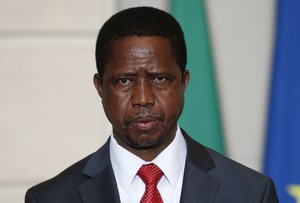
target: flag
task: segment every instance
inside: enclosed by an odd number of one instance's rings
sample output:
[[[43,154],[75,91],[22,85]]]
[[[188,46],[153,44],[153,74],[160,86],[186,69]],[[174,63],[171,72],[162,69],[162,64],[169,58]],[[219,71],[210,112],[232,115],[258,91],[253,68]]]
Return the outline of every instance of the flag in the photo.
[[[271,88],[270,97],[266,146],[265,159],[265,173],[271,177],[275,183],[280,202],[285,203],[300,203],[300,1],[292,0],[279,0],[277,3],[277,20],[276,35]]]
[[[183,29],[187,46],[187,56],[188,60],[187,64],[187,68],[190,72],[190,81],[185,94],[185,105],[183,113],[179,121],[180,126],[184,128],[192,137],[201,143],[221,153],[224,153],[224,146],[222,132],[222,127],[220,117],[214,72],[211,50],[209,40],[209,36],[206,19],[206,15],[203,0],[173,0],[171,3],[171,12],[178,21]]]

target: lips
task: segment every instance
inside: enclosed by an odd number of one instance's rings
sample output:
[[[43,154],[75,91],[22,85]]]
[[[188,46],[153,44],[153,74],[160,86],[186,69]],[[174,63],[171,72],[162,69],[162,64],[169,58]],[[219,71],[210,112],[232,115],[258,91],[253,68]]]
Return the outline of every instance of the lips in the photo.
[[[132,123],[133,126],[138,129],[144,131],[149,130],[155,127],[158,123],[158,119],[153,117],[141,117],[134,119],[134,121]]]

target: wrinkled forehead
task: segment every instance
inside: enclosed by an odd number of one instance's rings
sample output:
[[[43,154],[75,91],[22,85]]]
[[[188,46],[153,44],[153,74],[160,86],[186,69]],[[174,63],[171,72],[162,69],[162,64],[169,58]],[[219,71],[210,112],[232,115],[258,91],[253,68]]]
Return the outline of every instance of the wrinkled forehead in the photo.
[[[171,45],[168,39],[162,37],[154,36],[133,36],[129,37],[126,37],[117,39],[112,45],[111,51],[111,55],[110,60],[115,60],[112,58],[121,57],[133,57],[137,58],[154,57],[154,56],[159,57],[171,57],[175,59],[174,55],[172,54],[172,50]]]
[[[110,74],[114,74],[117,72],[130,72],[139,70],[139,72],[143,70],[147,72],[175,72],[176,74],[181,72],[176,61],[174,56],[171,52],[170,44],[168,40],[160,37],[137,37],[133,37],[120,39],[116,41],[112,49],[112,53],[109,61],[106,66],[107,70],[106,71]]]

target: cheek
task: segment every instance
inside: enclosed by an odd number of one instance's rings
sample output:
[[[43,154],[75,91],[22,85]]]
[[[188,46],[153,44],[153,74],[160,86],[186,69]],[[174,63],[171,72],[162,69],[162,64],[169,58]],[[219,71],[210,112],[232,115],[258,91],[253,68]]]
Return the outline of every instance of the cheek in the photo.
[[[122,122],[123,119],[129,107],[128,105],[130,104],[129,100],[129,96],[126,94],[118,94],[110,92],[106,92],[108,93],[103,98],[102,103],[103,101],[103,107],[106,114],[111,123],[117,124],[118,122]]]
[[[172,120],[174,119],[178,119],[182,111],[184,102],[184,98],[183,91],[180,89],[172,89],[172,91],[167,91],[163,92],[158,95],[157,96],[157,100],[161,110],[165,113],[167,118]]]

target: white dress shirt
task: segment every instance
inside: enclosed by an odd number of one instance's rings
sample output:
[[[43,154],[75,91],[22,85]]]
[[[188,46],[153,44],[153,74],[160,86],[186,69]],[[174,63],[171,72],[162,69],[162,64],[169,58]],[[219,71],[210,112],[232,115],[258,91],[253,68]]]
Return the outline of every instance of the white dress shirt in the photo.
[[[139,169],[143,164],[154,163],[162,170],[164,174],[158,183],[157,187],[160,193],[164,203],[179,203],[180,201],[183,178],[185,164],[187,151],[185,141],[178,125],[175,138],[164,151],[159,154],[153,161],[147,162],[138,157],[119,145],[113,136],[111,136],[110,143],[110,158],[115,176],[119,193],[121,203],[139,203],[145,191],[145,185],[141,178],[136,175]]]

